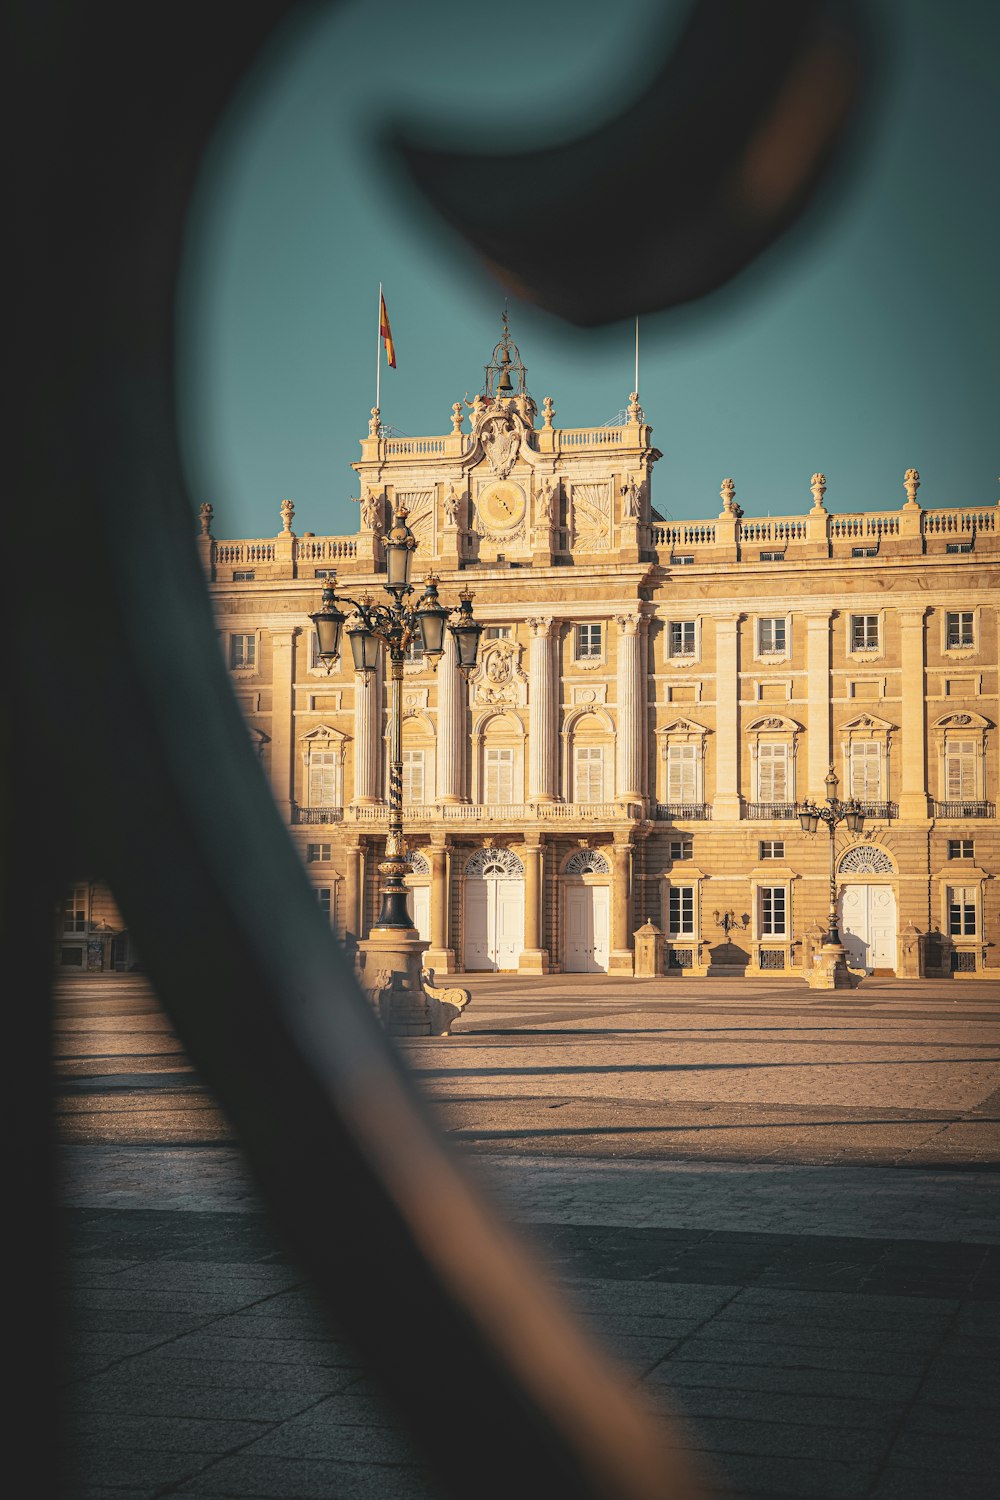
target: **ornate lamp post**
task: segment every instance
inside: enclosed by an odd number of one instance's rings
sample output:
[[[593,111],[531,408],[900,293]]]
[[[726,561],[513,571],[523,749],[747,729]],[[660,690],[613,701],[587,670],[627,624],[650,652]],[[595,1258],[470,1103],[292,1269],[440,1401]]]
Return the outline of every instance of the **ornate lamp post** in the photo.
[[[408,511],[400,505],[395,512],[392,527],[385,538],[387,603],[379,603],[367,592],[358,599],[337,592],[334,575],[325,580],[321,609],[310,617],[316,626],[319,657],[329,664],[338,654],[345,624],[356,671],[367,675],[376,669],[381,649],[387,654],[390,671],[390,705],[389,822],[384,861],[378,867],[383,878],[380,914],[367,940],[359,943],[365,978],[389,1031],[394,1034],[426,1034],[432,1029],[421,974],[421,960],[427,944],[420,940],[407,909],[404,877],[411,866],[405,849],[402,814],[402,686],[406,653],[412,641],[420,641],[425,657],[435,670],[444,653],[445,629],[454,639],[458,667],[466,677],[475,665],[482,626],[472,615],[472,594],[464,588],[457,609],[451,610],[439,601],[436,576],[429,574],[416,607],[407,602],[414,591],[410,581],[417,540],[406,523]],[[348,604],[354,613],[348,618],[339,605]]]
[[[864,811],[854,798],[843,803],[838,797],[839,780],[832,764],[825,779],[826,806],[819,806],[808,800],[796,809],[803,832],[814,834],[822,822],[829,831],[829,901],[828,930],[813,973],[807,976],[807,981],[815,987],[827,988],[850,987],[853,983],[841,941],[837,903],[835,837],[837,824],[844,823],[851,832],[861,832],[864,822]]]

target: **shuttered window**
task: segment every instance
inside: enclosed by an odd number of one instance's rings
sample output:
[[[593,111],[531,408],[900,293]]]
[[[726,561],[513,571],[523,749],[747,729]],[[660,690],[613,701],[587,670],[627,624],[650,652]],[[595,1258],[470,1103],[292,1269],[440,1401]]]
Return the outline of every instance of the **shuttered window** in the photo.
[[[762,803],[785,803],[789,797],[789,748],[787,744],[762,742],[758,747],[758,801]]]
[[[697,744],[669,744],[667,754],[667,802],[673,804],[695,804],[698,800],[698,771],[700,748]]]
[[[423,803],[425,796],[425,759],[423,750],[404,750],[402,764],[402,798],[404,803]]]
[[[574,775],[575,801],[579,803],[596,803],[604,800],[604,752],[602,747],[577,746],[575,750]]]
[[[230,666],[235,669],[245,669],[254,667],[256,642],[254,634],[233,634],[230,638]]]
[[[863,801],[878,801],[881,797],[881,746],[878,741],[861,741],[850,744],[850,797]]]
[[[330,751],[323,751],[312,749],[309,755],[308,802],[311,807],[325,807],[337,805],[336,789],[337,771],[337,753]]]
[[[977,745],[975,741],[948,741],[945,751],[945,770],[946,798],[951,801],[974,800],[977,795]]]
[[[485,789],[484,802],[491,806],[510,805],[513,801],[514,757],[514,748],[488,747],[485,753]]]

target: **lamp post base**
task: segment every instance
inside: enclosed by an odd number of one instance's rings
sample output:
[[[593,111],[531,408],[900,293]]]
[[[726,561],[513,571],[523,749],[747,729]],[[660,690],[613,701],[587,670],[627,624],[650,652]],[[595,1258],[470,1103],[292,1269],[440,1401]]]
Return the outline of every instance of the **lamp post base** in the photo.
[[[812,966],[805,975],[806,982],[811,988],[827,990],[843,988],[855,988],[860,982],[860,976],[851,971],[847,963],[846,951],[841,943],[825,943],[814,953]]]
[[[424,957],[431,944],[420,938],[416,928],[388,928],[375,926],[368,937],[357,944],[357,964],[360,982],[387,1034],[398,1037],[414,1037],[449,1034],[453,1022],[469,1003],[469,992],[460,989],[439,988],[433,984],[433,973],[424,974]]]

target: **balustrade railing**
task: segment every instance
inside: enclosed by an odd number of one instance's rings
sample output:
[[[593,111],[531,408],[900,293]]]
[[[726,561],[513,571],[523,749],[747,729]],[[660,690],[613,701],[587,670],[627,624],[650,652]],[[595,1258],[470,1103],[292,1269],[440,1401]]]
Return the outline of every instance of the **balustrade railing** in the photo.
[[[385,457],[432,454],[444,454],[446,450],[446,439],[442,437],[411,438],[407,437],[385,439],[384,444]]]
[[[969,510],[955,508],[939,511],[928,511],[922,515],[924,535],[957,534],[966,534],[984,531],[993,532],[997,530],[997,508]]]
[[[562,448],[619,445],[625,441],[625,430],[620,427],[601,427],[588,429],[559,429],[559,441]]]
[[[295,543],[294,556],[298,562],[308,561],[317,562],[352,559],[357,556],[358,543],[356,537],[333,536],[329,537],[318,537],[298,538]]]
[[[417,824],[440,821],[461,823],[547,821],[608,821],[626,818],[637,819],[643,816],[642,803],[623,801],[596,803],[539,803],[492,805],[477,803],[449,804],[427,803],[404,803],[403,810],[404,823]],[[360,822],[384,823],[388,821],[388,807],[384,804],[352,805],[347,810],[347,817]]]
[[[934,816],[940,818],[993,818],[996,814],[994,803],[982,800],[960,801],[942,801],[934,800],[932,804]]]
[[[217,564],[229,565],[274,562],[276,554],[275,543],[271,541],[241,540],[216,543],[215,558]]]

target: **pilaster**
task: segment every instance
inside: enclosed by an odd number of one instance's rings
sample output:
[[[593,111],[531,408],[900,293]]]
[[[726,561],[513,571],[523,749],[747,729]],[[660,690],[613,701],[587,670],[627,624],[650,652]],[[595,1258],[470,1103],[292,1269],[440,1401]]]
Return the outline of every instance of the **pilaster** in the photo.
[[[287,825],[291,820],[293,793],[293,741],[294,643],[299,631],[299,627],[278,628],[270,631],[272,659],[271,779],[272,792],[280,813]]]
[[[641,668],[641,635],[645,622],[639,613],[615,616],[618,628],[617,703],[617,741],[616,796],[621,800],[641,800],[641,743],[643,702]]]
[[[549,952],[542,945],[542,918],[541,901],[543,888],[544,844],[539,840],[526,839],[521,851],[525,869],[524,920],[524,948],[518,961],[518,972],[544,975],[549,969]]]
[[[612,897],[611,948],[609,959],[609,973],[630,974],[634,972],[633,953],[629,943],[631,906],[631,844],[615,842],[611,849],[613,874]]]
[[[371,805],[379,801],[382,752],[381,738],[382,700],[382,654],[380,653],[379,664],[372,673],[355,673],[354,684],[354,793],[352,801],[356,805]]]
[[[448,946],[449,874],[448,850],[443,840],[434,844],[429,851],[429,860],[431,868],[431,906],[430,910],[431,938],[424,960],[426,967],[433,970],[436,976],[455,972],[455,953]]]
[[[529,658],[529,800],[536,802],[551,802],[557,800],[556,783],[557,756],[556,745],[554,670],[552,646],[554,621],[551,617],[530,619],[526,622],[531,632]]]
[[[901,819],[927,819],[928,813],[926,758],[925,657],[925,606],[900,609],[898,616],[901,633],[901,784],[899,807]]]
[[[716,773],[713,818],[717,821],[735,821],[741,818],[742,802],[740,791],[740,765],[738,725],[739,673],[739,624],[741,616],[716,620]]]
[[[817,802],[823,802],[826,796],[825,777],[833,760],[832,747],[831,701],[832,691],[830,664],[831,636],[831,613],[827,611],[807,616],[806,664],[807,668],[807,760],[805,796]]]

